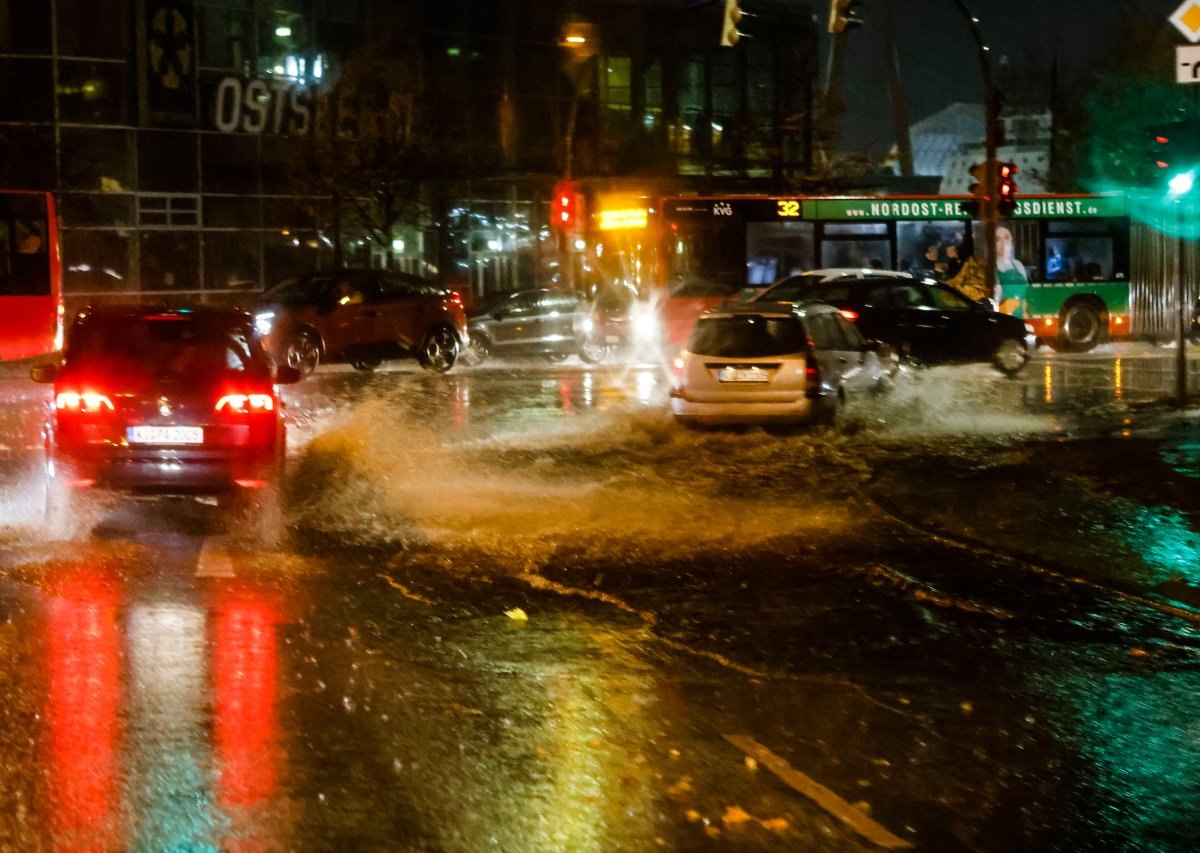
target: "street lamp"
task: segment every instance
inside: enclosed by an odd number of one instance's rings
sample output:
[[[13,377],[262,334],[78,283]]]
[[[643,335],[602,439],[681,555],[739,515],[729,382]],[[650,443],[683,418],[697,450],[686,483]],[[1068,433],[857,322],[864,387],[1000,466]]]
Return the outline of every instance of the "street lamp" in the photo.
[[[564,140],[563,180],[570,180],[573,176],[573,163],[574,141],[582,84],[582,76],[589,60],[596,55],[598,47],[594,24],[577,16],[567,19],[564,23],[559,44],[565,49],[564,63],[572,89],[571,100]]]

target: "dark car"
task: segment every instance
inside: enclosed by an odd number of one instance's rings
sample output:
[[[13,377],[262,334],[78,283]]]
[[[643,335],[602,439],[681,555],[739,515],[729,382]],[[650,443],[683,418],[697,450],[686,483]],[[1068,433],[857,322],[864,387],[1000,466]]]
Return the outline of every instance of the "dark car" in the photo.
[[[31,371],[34,381],[53,384],[53,403],[44,428],[47,512],[52,522],[67,517],[74,493],[93,487],[159,494],[213,494],[236,498],[254,497],[262,506],[276,503],[284,459],[285,431],[276,384],[298,381],[295,368],[274,367],[255,335],[249,313],[219,308],[170,309],[159,306],[116,306],[81,312],[71,325],[61,365],[40,365]]]
[[[255,324],[273,358],[308,375],[321,362],[348,362],[358,370],[374,370],[384,359],[415,357],[423,367],[440,372],[449,370],[468,340],[467,325],[460,295],[412,274],[378,270],[342,270],[306,274],[286,279],[264,293],[255,310]]]
[[[529,289],[500,293],[489,297],[469,319],[469,344],[463,358],[470,364],[480,364],[490,356],[541,356],[553,361],[562,361],[572,354],[578,354],[583,361],[594,364],[603,360],[608,348],[596,324],[586,297],[575,290]]]
[[[987,303],[975,302],[945,284],[907,274],[874,270],[826,269],[786,277],[756,296],[754,302],[818,300],[834,305],[857,326],[864,337],[890,343],[901,356],[924,363],[989,362],[1006,375],[1015,374],[1028,360],[1036,342],[1032,327],[1019,318],[995,311]]]

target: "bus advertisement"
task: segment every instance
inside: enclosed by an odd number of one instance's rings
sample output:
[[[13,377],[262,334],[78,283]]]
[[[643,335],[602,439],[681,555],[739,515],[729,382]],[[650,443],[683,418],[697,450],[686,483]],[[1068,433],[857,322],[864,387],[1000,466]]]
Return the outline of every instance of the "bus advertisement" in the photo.
[[[53,197],[49,193],[10,191],[0,191],[0,362],[44,356],[62,347],[64,311],[62,292],[61,260],[56,213]]]

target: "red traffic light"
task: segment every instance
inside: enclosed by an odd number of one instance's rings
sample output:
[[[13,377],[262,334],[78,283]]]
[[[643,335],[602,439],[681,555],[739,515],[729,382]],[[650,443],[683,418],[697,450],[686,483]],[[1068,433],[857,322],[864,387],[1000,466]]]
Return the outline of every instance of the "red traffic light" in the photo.
[[[574,181],[558,181],[554,187],[551,209],[551,226],[561,231],[572,231],[578,222],[580,206],[578,189]]]

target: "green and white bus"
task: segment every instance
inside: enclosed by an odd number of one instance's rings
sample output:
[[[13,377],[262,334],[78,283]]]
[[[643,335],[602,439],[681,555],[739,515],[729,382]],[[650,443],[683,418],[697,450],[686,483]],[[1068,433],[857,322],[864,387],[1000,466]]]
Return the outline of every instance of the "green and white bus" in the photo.
[[[793,273],[815,269],[852,267],[906,270],[944,280],[976,298],[991,297],[1002,311],[1027,318],[1042,340],[1069,350],[1085,351],[1108,339],[1165,337],[1172,329],[1175,241],[1133,222],[1125,195],[1030,195],[1019,198],[1014,214],[997,226],[997,288],[995,293],[983,292],[983,224],[964,215],[959,206],[968,196],[809,197],[779,196],[668,197],[661,200],[661,277],[669,296],[747,293]]]

